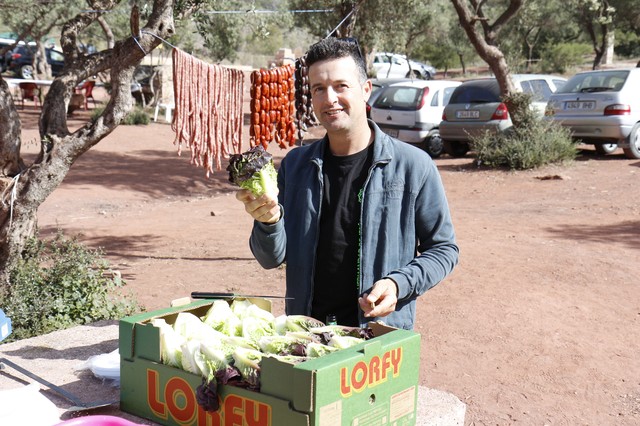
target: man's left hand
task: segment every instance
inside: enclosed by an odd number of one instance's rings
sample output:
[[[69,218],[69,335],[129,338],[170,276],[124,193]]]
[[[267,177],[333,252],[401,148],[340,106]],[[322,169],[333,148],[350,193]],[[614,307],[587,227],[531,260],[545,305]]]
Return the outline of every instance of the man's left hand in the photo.
[[[388,277],[375,282],[370,292],[363,294],[363,296],[359,298],[359,304],[364,313],[364,317],[384,317],[395,311],[398,291],[396,283]]]

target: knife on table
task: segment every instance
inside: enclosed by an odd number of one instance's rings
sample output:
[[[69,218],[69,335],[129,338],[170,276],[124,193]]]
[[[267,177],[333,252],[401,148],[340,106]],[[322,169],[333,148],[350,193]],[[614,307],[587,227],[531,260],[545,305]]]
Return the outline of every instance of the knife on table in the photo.
[[[227,292],[191,292],[191,298],[196,299],[204,299],[227,298],[254,298],[277,299],[288,299],[292,300],[293,297],[280,296],[268,295],[246,295],[238,294]]]

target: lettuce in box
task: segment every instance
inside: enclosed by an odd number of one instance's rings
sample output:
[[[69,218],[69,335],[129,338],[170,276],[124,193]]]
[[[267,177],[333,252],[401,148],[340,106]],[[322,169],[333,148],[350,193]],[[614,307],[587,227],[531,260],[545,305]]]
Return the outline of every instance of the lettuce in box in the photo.
[[[234,360],[233,364],[235,368],[237,368],[241,375],[244,381],[248,383],[250,387],[259,388],[259,383],[260,363],[264,354],[257,350],[238,347],[232,355]]]
[[[202,320],[206,324],[210,326],[214,329],[230,336],[241,335],[242,329],[242,325],[241,321],[229,305],[227,301],[218,299],[214,301]]]
[[[187,340],[177,332],[162,318],[156,318],[151,320],[152,325],[160,329],[160,333],[161,361],[166,364],[176,367],[182,367],[182,344]]]
[[[229,165],[226,170],[229,172],[229,181],[244,189],[248,189],[256,196],[260,196],[266,193],[274,197],[278,195],[277,178],[277,172],[273,162],[272,155],[265,150],[261,145],[257,145],[248,151],[241,154],[235,154],[230,157]]]

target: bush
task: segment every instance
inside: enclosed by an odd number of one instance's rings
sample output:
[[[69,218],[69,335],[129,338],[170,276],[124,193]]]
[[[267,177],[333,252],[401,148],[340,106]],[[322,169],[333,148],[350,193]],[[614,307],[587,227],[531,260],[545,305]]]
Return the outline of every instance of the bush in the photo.
[[[535,119],[517,127],[513,127],[511,131],[498,135],[487,132],[481,136],[473,138],[472,145],[477,154],[477,164],[492,167],[504,167],[521,170],[536,168],[548,164],[573,160],[577,154],[576,144],[571,139],[569,131],[556,123],[539,119]]]
[[[125,118],[121,124],[128,125],[149,125],[150,121],[149,115],[141,108],[136,106]]]
[[[121,124],[126,125],[137,125],[139,124],[146,125],[150,123],[150,118],[148,114],[141,108],[136,106],[124,119]],[[94,121],[103,114],[104,108],[100,107],[94,109],[91,115],[91,119]]]
[[[107,319],[119,319],[142,309],[130,296],[121,294],[121,288],[125,285],[117,273],[113,272],[98,250],[87,249],[75,239],[67,239],[59,231],[55,238],[48,242],[34,238],[28,241],[20,261],[10,274],[11,285],[5,293],[0,295],[0,305],[12,322],[13,333],[3,342],[18,340],[48,333],[53,331]]]
[[[563,74],[569,72],[571,68],[581,65],[585,56],[593,54],[593,49],[589,45],[582,43],[558,43],[556,44],[548,45],[543,49],[542,58],[540,65],[542,72],[549,73],[559,73]]]

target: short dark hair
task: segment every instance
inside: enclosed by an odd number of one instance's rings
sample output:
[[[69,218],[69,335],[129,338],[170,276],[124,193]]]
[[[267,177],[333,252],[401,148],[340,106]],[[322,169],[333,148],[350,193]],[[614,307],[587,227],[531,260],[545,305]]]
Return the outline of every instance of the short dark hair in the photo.
[[[338,59],[346,57],[351,57],[354,61],[359,72],[360,81],[363,82],[367,80],[366,64],[365,63],[356,38],[344,38],[328,37],[312,45],[306,55],[305,61],[308,67],[319,61],[330,59]]]

